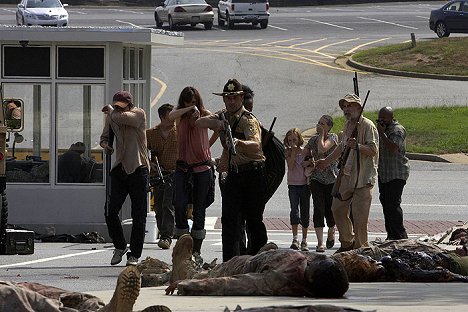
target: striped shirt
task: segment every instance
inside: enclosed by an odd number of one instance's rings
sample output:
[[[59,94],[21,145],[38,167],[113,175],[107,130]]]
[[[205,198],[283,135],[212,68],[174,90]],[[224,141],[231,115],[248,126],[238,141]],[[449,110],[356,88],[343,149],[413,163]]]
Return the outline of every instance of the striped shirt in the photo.
[[[397,179],[408,180],[410,167],[406,155],[406,129],[396,121],[395,121],[386,127],[385,132],[388,139],[399,146],[398,152],[393,153],[386,149],[383,143],[379,145],[379,161],[378,172],[379,180],[382,184]]]

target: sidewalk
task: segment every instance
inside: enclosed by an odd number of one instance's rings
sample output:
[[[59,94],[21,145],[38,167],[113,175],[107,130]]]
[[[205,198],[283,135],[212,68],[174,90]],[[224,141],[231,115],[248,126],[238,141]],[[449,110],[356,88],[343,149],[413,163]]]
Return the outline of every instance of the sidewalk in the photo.
[[[164,291],[165,287],[158,287],[142,288],[134,308],[135,312],[152,305],[167,305],[173,312],[198,311],[216,312],[233,311],[238,304],[243,308],[277,306],[332,305],[357,309],[364,311],[394,312],[463,311],[468,311],[468,301],[466,297],[468,290],[468,284],[458,283],[351,283],[344,299],[321,299],[288,297],[234,296],[166,296]],[[101,291],[92,293],[107,303],[112,296],[113,291]],[[327,310],[327,312],[333,312],[333,310]]]

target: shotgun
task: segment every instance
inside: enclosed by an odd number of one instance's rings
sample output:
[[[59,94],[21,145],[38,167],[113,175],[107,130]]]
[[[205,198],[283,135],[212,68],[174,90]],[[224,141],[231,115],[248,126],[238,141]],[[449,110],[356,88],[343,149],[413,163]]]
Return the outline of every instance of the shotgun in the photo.
[[[350,147],[346,146],[341,155],[339,161],[338,165],[339,173],[332,189],[331,195],[336,198],[342,201],[349,200],[352,196],[352,195],[348,198],[342,198],[342,194],[339,192],[341,183],[342,177],[344,173],[344,168],[350,153],[351,149]],[[368,90],[364,101],[359,114],[358,121],[355,126],[352,132],[351,138],[356,138],[358,134],[359,121],[361,117],[369,95],[371,90]]]
[[[225,113],[220,113],[221,119],[224,123],[225,140],[226,146],[230,154],[231,155],[235,156],[237,154],[232,135],[232,131],[230,125],[225,116]]]

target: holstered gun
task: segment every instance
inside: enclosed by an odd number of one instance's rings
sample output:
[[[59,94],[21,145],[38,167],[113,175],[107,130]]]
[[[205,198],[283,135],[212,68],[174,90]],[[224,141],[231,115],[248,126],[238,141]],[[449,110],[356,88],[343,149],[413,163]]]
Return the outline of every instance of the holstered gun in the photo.
[[[220,114],[221,119],[224,123],[224,141],[228,150],[230,154],[231,155],[235,156],[237,154],[234,142],[230,125],[225,116],[225,112]],[[222,136],[221,139],[223,139]]]
[[[348,200],[352,198],[352,194],[344,198],[343,194],[340,193],[340,188],[345,169],[346,163],[351,151],[350,147],[346,146],[341,155],[339,161],[338,165],[339,173],[335,182],[332,189],[331,195],[336,198],[342,201]],[[358,120],[351,134],[350,138],[356,138],[358,134],[359,119],[360,120],[369,95],[371,90],[368,90],[364,101],[359,114]],[[357,186],[357,179],[356,184]]]

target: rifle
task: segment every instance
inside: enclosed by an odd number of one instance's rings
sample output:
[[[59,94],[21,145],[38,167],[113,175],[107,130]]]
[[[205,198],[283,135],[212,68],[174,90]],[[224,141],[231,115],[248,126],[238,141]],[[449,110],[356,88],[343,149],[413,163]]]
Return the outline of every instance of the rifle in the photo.
[[[105,156],[106,158],[106,193],[105,212],[105,216],[108,216],[110,202],[111,192],[111,177],[110,173],[111,169],[111,156],[112,156],[110,152],[107,152]],[[114,135],[115,137],[114,132],[110,124],[110,115],[109,118],[109,131],[108,146],[113,147]]]
[[[359,90],[358,81],[357,72],[355,72],[355,74],[353,78],[353,82],[354,90],[355,95],[359,96]]]
[[[277,117],[274,117],[274,118],[267,133],[266,133],[264,137],[262,137],[262,147],[264,147],[268,142],[272,136],[273,135],[272,130],[277,119]]]
[[[345,166],[350,153],[351,149],[350,147],[346,146],[341,155],[338,165],[339,173],[335,182],[332,189],[331,195],[336,198],[342,201],[348,200],[352,197],[352,193],[349,198],[343,198],[340,192],[339,193],[342,178],[344,171]],[[364,101],[359,114],[358,121],[355,126],[350,137],[351,138],[356,138],[358,133],[357,129],[359,125],[359,121],[361,117],[369,95],[371,90],[368,90]],[[357,179],[356,184],[357,186]]]
[[[157,173],[162,184],[165,184],[164,177],[162,173],[162,171],[159,163],[158,158],[157,156],[153,157],[155,158],[155,162]]]
[[[232,135],[232,133],[230,125],[225,116],[225,113],[221,113],[220,116],[221,116],[221,120],[224,122],[225,140],[226,146],[230,154],[231,155],[235,156],[237,154]]]

